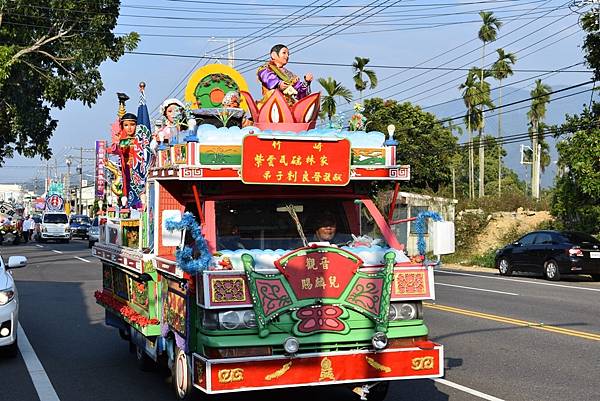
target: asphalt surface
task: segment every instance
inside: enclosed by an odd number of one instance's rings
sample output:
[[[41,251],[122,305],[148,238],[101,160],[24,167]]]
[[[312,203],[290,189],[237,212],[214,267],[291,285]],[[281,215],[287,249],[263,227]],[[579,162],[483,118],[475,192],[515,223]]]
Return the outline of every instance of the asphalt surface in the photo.
[[[436,271],[436,301],[427,303],[424,310],[431,338],[445,346],[445,381],[417,380],[393,382],[386,400],[593,400],[600,400],[600,283],[591,281],[588,277],[568,277],[554,284],[536,276],[501,277],[494,273],[442,269]],[[86,241],[75,240],[68,244],[53,243],[0,246],[2,256],[21,255],[28,257],[28,267],[14,271],[20,299],[20,323],[43,369],[29,373],[25,359],[30,360],[30,353],[23,352],[13,359],[0,355],[0,401],[58,400],[65,401],[100,400],[173,400],[174,396],[167,377],[159,372],[143,372],[137,369],[134,355],[128,352],[128,344],[120,339],[115,329],[105,326],[103,309],[95,304],[93,294],[101,285],[100,263],[90,256]],[[273,400],[359,400],[345,388],[313,387],[208,397],[198,392],[195,399],[230,400],[266,399]],[[40,385],[40,373],[47,375],[52,392]]]

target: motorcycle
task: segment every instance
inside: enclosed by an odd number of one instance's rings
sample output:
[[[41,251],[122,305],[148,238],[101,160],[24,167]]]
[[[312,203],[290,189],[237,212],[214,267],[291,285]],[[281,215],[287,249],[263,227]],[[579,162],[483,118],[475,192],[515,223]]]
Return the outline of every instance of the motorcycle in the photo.
[[[14,245],[18,245],[21,240],[21,232],[16,225],[5,225],[0,227],[0,246],[5,242],[10,242]]]

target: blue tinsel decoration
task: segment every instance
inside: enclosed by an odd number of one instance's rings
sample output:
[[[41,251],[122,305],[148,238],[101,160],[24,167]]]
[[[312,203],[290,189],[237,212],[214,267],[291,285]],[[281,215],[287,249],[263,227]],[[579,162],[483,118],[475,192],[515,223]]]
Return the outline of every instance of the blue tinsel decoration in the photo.
[[[192,213],[186,212],[182,217],[181,221],[176,221],[173,219],[167,219],[165,224],[168,231],[186,229],[190,232],[196,243],[197,248],[200,252],[200,256],[197,260],[193,258],[193,248],[186,246],[182,249],[178,249],[175,254],[178,266],[185,272],[190,274],[194,274],[205,270],[209,267],[212,257],[208,249],[206,241],[202,233],[201,228],[195,219]]]
[[[415,225],[415,229],[418,234],[418,239],[417,243],[418,249],[420,255],[424,256],[426,252],[426,244],[424,235],[426,231],[427,218],[431,218],[435,221],[443,221],[442,217],[438,213],[434,211],[423,211],[418,214],[414,223]]]

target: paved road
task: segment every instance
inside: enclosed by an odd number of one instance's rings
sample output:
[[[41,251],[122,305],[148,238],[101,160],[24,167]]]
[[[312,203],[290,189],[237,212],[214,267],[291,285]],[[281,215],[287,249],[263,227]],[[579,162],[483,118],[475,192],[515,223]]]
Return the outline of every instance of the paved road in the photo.
[[[581,277],[554,284],[535,277],[501,278],[494,274],[447,271],[436,271],[437,300],[427,304],[425,311],[432,338],[445,345],[446,376],[443,381],[419,380],[393,383],[387,400],[598,400],[600,376],[600,285]],[[69,244],[34,244],[0,247],[3,257],[18,254],[28,257],[29,267],[13,272],[20,292],[21,308],[20,321],[33,352],[26,349],[15,359],[0,358],[0,400],[53,400],[70,401],[120,399],[149,401],[174,399],[166,377],[158,372],[142,372],[137,369],[134,357],[114,330],[103,325],[103,309],[95,304],[93,292],[100,287],[100,264],[91,257],[85,241],[73,241]],[[252,394],[252,397],[265,397],[269,399],[354,400],[359,399],[342,388],[317,388]],[[211,397],[215,400],[248,400],[248,392],[235,395]],[[36,358],[42,363],[38,368],[28,372]]]

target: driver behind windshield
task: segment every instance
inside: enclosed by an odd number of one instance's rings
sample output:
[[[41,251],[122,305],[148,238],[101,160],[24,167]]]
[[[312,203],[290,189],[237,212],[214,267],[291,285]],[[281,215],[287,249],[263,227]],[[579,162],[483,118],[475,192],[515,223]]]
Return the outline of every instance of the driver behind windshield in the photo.
[[[337,223],[334,215],[329,212],[324,212],[314,218],[314,234],[310,242],[328,242],[332,244],[346,244],[350,239],[347,234],[341,234],[337,232]]]

